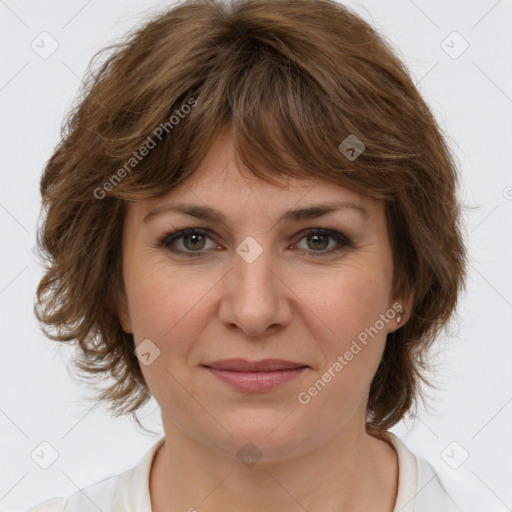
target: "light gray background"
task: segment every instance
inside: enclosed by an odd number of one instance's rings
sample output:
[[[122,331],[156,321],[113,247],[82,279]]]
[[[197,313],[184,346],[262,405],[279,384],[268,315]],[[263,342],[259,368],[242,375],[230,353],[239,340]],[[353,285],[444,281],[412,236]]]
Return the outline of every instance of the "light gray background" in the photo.
[[[371,0],[347,3],[384,34],[409,67],[421,91],[447,134],[458,160],[463,180],[461,198],[471,209],[464,212],[471,259],[467,294],[463,297],[448,336],[438,342],[437,391],[431,392],[430,411],[421,410],[417,422],[402,423],[393,429],[415,453],[429,460],[454,495],[470,506],[468,495],[459,491],[458,484],[469,486],[484,504],[482,512],[512,510],[512,349],[510,326],[512,311],[512,231],[510,227],[512,208],[511,136],[512,132],[511,1]],[[100,479],[131,468],[162,433],[157,405],[153,401],[141,413],[145,425],[158,433],[152,436],[138,432],[127,419],[112,419],[106,411],[85,400],[84,388],[72,380],[65,367],[72,353],[66,348],[59,350],[41,334],[32,311],[35,290],[42,273],[32,250],[40,207],[39,181],[42,168],[58,141],[62,118],[72,105],[83,73],[92,55],[136,24],[142,15],[171,2],[110,0],[33,1],[0,0],[0,109],[1,151],[0,224],[1,228],[0,311],[2,321],[0,371],[0,510],[21,511],[50,496],[65,496]],[[30,456],[46,440],[58,453],[58,459],[45,471]],[[46,30],[59,45],[50,57],[44,59],[30,46],[52,49],[50,36],[40,34]],[[457,469],[453,469],[466,455],[470,457]]]

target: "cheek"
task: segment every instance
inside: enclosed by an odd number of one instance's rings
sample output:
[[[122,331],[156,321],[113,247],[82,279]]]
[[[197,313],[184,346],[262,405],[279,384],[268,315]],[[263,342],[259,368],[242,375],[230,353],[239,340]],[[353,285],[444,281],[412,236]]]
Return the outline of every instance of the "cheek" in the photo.
[[[187,410],[190,406],[190,396],[198,394],[196,382],[188,378],[186,361],[194,350],[204,326],[201,320],[207,313],[201,313],[208,304],[206,292],[211,288],[204,279],[197,279],[197,272],[176,272],[170,273],[167,267],[156,262],[152,265],[147,262],[138,268],[140,272],[132,267],[130,276],[127,280],[127,290],[130,295],[130,312],[136,347],[149,338],[159,349],[152,348],[158,356],[149,365],[141,364],[142,373],[158,403],[165,404],[168,410]]]
[[[136,347],[148,339],[158,347],[149,346],[158,356],[148,365],[141,364],[141,370],[148,385],[158,403],[165,404],[166,411],[185,411],[189,409],[191,397],[201,396],[201,382],[191,377],[189,364],[202,358],[201,341],[202,335],[212,318],[212,302],[214,294],[208,293],[219,278],[193,268],[170,271],[168,262],[141,259],[145,264],[131,269],[131,276],[127,280],[131,286],[130,313]]]
[[[324,341],[325,363],[326,371],[331,367],[331,373],[342,376],[332,380],[338,383],[333,385],[343,394],[357,393],[370,384],[382,356],[388,332],[391,326],[390,321],[394,315],[394,310],[386,318],[389,302],[390,284],[379,271],[371,274],[360,269],[353,268],[329,286],[322,301],[322,307],[318,309],[320,318],[330,329],[330,333]],[[337,365],[333,367],[336,361],[342,365]]]
[[[130,304],[130,315],[136,342],[145,338],[153,338],[162,342],[179,332],[180,336],[188,337],[183,330],[190,328],[189,315],[196,315],[201,308],[201,303],[208,288],[204,279],[197,276],[197,270],[180,270],[170,269],[169,262],[142,252],[127,265],[125,281]]]
[[[318,305],[316,310],[323,323],[329,325],[329,333],[320,341],[323,354],[323,364],[302,390],[298,401],[305,406],[304,413],[316,418],[322,418],[325,424],[341,425],[351,417],[357,409],[364,411],[370,385],[380,362],[385,345],[390,322],[381,321],[381,315],[385,315],[388,302],[388,289],[382,278],[354,269],[324,289],[322,297],[317,293]]]
[[[391,285],[391,281],[378,268],[371,272],[360,267],[351,267],[336,279],[332,279],[330,284],[323,290],[322,306],[319,310],[322,318],[326,317],[328,324],[343,339],[356,336],[359,332],[373,325],[388,308]]]

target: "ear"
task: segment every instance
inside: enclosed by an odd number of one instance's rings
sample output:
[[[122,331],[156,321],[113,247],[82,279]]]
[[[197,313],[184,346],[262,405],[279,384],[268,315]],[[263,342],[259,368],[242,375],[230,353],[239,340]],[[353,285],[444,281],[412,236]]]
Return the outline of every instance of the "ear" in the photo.
[[[125,290],[123,286],[118,296],[117,304],[116,308],[119,321],[124,332],[128,334],[133,333],[127,298]]]
[[[412,309],[414,302],[414,292],[410,292],[405,298],[395,300],[392,306],[392,308],[396,313],[393,321],[394,325],[389,332],[394,332],[407,323],[411,316]],[[400,317],[400,322],[396,321]],[[400,313],[400,311],[405,311],[404,313]]]

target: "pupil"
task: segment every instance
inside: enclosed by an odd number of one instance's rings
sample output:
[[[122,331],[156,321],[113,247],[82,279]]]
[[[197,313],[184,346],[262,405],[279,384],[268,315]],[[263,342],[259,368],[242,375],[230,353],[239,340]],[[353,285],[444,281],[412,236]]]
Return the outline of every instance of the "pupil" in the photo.
[[[314,238],[312,239],[317,241],[313,243],[315,243],[317,242],[319,238],[324,238],[324,243],[326,237],[323,235],[312,235],[308,238]],[[316,247],[317,249],[321,249],[325,248],[325,243],[320,245],[322,245],[322,247]]]
[[[187,241],[192,240],[190,239],[195,240],[191,243],[196,247],[192,247],[192,248],[197,248],[201,249],[203,247],[201,246],[199,247],[195,246],[197,239],[202,237],[202,235],[194,234],[190,235],[187,235],[185,238],[185,244],[187,247]],[[203,241],[203,246],[204,244],[204,239]]]

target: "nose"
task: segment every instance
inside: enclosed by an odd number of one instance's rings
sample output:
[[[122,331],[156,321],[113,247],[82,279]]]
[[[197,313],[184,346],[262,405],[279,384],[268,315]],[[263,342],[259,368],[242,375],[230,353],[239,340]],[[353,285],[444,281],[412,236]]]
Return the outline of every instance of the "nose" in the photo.
[[[223,281],[222,297],[219,314],[221,321],[230,328],[236,327],[242,330],[246,336],[251,337],[263,336],[269,331],[284,327],[291,321],[293,294],[290,288],[286,283],[286,277],[282,267],[273,260],[271,248],[253,240],[249,245],[240,245],[237,252],[233,256],[233,264]]]

